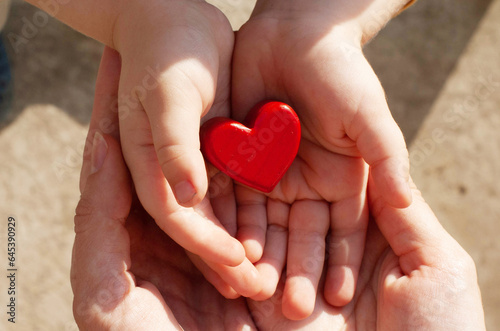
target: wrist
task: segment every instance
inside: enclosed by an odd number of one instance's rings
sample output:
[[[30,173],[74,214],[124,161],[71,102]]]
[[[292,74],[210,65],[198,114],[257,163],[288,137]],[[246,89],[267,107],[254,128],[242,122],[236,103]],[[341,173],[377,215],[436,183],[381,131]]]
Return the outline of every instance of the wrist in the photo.
[[[282,34],[292,33],[290,34],[305,33],[311,34],[335,36],[355,44],[360,44],[362,39],[362,35],[359,24],[354,20],[346,20],[345,7],[350,5],[348,1],[319,0],[312,2],[305,0],[258,0],[252,13],[251,20],[263,19],[274,21],[274,25],[279,28]]]
[[[311,2],[307,0],[258,0],[251,17],[271,17],[289,21],[300,20],[309,17],[309,21],[318,26],[318,28],[346,27],[345,32],[350,31],[350,37],[362,44],[364,44],[373,37],[394,17],[414,2],[416,0],[372,0],[367,5],[366,1],[353,0],[322,0]]]
[[[151,52],[152,49],[160,47],[164,53],[167,35],[175,45],[185,45],[186,39],[193,38],[193,34],[199,34],[199,38],[206,44],[210,42],[215,44],[216,39],[233,38],[233,32],[227,18],[215,7],[201,0],[152,0],[148,1],[136,0],[130,0],[117,17],[113,31],[113,44],[115,49],[122,54],[124,52]],[[169,52],[177,51],[174,47],[170,47]]]
[[[113,27],[112,40],[112,47],[122,55],[134,49],[138,49],[147,45],[150,41],[148,40],[151,36],[155,26],[159,29],[165,24],[159,24],[159,20],[168,21],[164,16],[170,11],[160,7],[162,2],[153,0],[144,2],[141,1],[131,0],[122,9],[118,14]],[[141,45],[136,44],[140,42]],[[164,1],[167,3],[170,1]]]

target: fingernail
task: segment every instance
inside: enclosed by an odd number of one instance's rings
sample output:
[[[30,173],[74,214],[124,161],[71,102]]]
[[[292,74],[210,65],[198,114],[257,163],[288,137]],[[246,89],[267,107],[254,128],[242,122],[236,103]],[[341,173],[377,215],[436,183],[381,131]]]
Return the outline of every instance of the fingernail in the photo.
[[[187,181],[183,181],[175,185],[174,189],[174,193],[178,202],[181,204],[186,203],[193,199],[193,197],[196,195],[196,191],[194,187],[190,182]]]
[[[107,154],[108,146],[104,138],[100,133],[96,131],[94,135],[92,150],[91,159],[91,170],[90,174],[94,174],[101,168],[103,164]]]

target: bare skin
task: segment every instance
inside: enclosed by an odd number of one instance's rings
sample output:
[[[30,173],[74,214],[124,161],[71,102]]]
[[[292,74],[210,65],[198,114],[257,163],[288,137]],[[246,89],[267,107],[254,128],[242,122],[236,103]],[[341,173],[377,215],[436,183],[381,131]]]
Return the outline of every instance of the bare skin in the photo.
[[[238,206],[238,239],[244,244],[247,255],[257,266],[265,278],[274,281],[266,284],[257,299],[265,299],[272,295],[286,262],[286,279],[283,297],[283,313],[290,319],[302,319],[312,313],[324,258],[319,247],[327,246],[328,257],[326,277],[324,283],[324,296],[331,305],[340,306],[348,304],[353,297],[363,254],[368,217],[366,205],[367,161],[371,173],[384,198],[389,204],[400,208],[407,207],[412,200],[408,182],[408,155],[402,133],[392,118],[380,82],[362,53],[361,46],[373,35],[374,25],[367,25],[373,17],[372,13],[384,8],[385,17],[381,17],[376,25],[377,31],[405,4],[401,1],[393,1],[393,7],[382,1],[302,1],[260,0],[248,22],[237,32],[233,63],[232,116],[241,121],[250,108],[260,100],[275,99],[289,103],[299,115],[302,128],[301,146],[297,158],[276,189],[266,196],[242,187],[235,189]],[[274,238],[278,228],[289,234]],[[288,244],[288,254],[276,254],[276,250],[285,251]],[[303,237],[296,233],[307,233]]]
[[[325,299],[322,292],[318,290],[315,306],[311,316],[300,321],[292,321],[284,316],[281,308],[285,278],[279,284],[278,290],[269,300],[259,301],[224,298],[203,276],[190,260],[186,251],[166,236],[145,211],[134,196],[129,173],[121,153],[116,130],[111,130],[112,135],[100,134],[94,137],[91,154],[85,158],[81,181],[82,197],[76,211],[75,224],[76,237],[73,252],[71,279],[74,296],[74,316],[81,330],[182,330],[219,330],[224,329],[295,330],[299,329],[318,330],[486,330],[474,263],[470,257],[442,227],[417,190],[413,187],[414,203],[407,209],[397,209],[387,203],[372,178],[369,184],[370,225],[367,230],[366,244],[355,293],[350,303],[341,308],[331,306]],[[91,125],[97,130],[96,125],[106,118],[111,121],[111,127],[117,128],[116,113],[110,113],[109,101],[117,84],[119,65],[117,54],[106,49],[97,87],[96,104]],[[248,275],[240,265],[236,271]],[[209,210],[195,210],[203,215]],[[245,289],[247,279],[239,284]],[[326,267],[323,271],[323,281],[326,274]]]

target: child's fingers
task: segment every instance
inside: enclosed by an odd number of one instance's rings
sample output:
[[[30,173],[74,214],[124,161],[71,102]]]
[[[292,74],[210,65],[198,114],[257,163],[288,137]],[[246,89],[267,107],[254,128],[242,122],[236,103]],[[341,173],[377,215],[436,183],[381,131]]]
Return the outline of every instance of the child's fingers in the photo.
[[[204,261],[214,272],[218,274],[223,281],[224,281],[239,294],[245,297],[252,297],[257,294],[262,290],[262,286],[263,280],[254,265],[246,258],[239,266],[232,267],[218,263],[215,263],[205,260]]]
[[[326,202],[307,200],[302,200],[294,203],[291,208],[289,222],[289,237],[287,267],[287,276],[283,299],[283,314],[288,318],[294,320],[304,319],[313,312],[315,304],[318,285],[324,267],[325,249],[325,239],[330,223],[329,206]]]
[[[253,263],[257,262],[262,256],[266,239],[267,218],[266,211],[266,205],[267,197],[263,194],[239,185],[237,185],[235,189],[237,206],[237,221],[238,225],[237,238],[244,246],[247,258]]]
[[[288,204],[272,199],[268,199],[267,206],[267,216],[268,222],[266,236],[266,241],[262,258],[257,262],[256,267],[264,281],[262,291],[251,299],[259,301],[268,299],[274,295],[285,266],[287,256],[288,234],[288,223],[290,207]]]
[[[246,259],[241,265],[234,267],[230,267],[205,261],[201,258],[191,253],[187,253],[193,263],[208,281],[225,297],[229,299],[234,299],[240,296],[250,297],[261,291],[262,279],[254,266]]]
[[[329,251],[327,272],[325,282],[324,297],[332,306],[343,306],[349,303],[353,298],[363,254],[365,244],[366,230],[368,222],[368,212],[366,203],[365,192],[361,195],[334,203],[331,207],[331,223],[330,236],[327,251]]]
[[[146,114],[142,108],[128,109],[123,111],[120,107],[120,134],[124,156],[132,176],[137,194],[144,208],[155,220],[159,227],[181,246],[191,252],[205,259],[219,263],[235,266],[240,264],[243,260],[245,255],[242,245],[235,239],[231,237],[216,218],[210,210],[209,216],[201,216],[191,208],[185,208],[178,205],[171,188],[164,176],[159,164],[151,132],[150,123]],[[204,165],[202,173],[206,173]]]
[[[132,106],[138,109],[144,109],[147,115],[158,163],[174,194],[179,204],[187,207],[195,205],[201,201],[206,193],[208,185],[204,160],[200,150],[199,131],[201,116],[210,108],[215,96],[217,81],[216,74],[210,71],[198,59],[186,59],[157,68],[149,68],[150,84],[155,87],[150,89],[138,89],[135,84],[144,80],[144,73],[127,67],[127,71],[122,74],[121,93],[130,96]],[[120,127],[131,127],[135,126],[132,116],[120,116]],[[130,162],[137,163],[143,162],[137,156],[128,160],[130,167]],[[121,103],[120,108],[127,108],[126,104]],[[137,144],[136,148],[142,147]]]

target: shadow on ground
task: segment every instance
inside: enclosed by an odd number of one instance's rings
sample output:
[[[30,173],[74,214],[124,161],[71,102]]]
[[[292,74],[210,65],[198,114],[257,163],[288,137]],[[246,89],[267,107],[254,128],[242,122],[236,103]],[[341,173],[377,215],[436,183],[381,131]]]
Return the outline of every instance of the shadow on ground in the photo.
[[[15,1],[12,5],[8,21],[3,33],[13,69],[14,97],[11,113],[7,115],[5,123],[0,123],[0,127],[5,127],[14,120],[27,107],[32,104],[52,104],[66,112],[79,123],[84,124],[89,123],[93,100],[94,86],[101,53],[103,48],[101,44],[75,31],[32,6],[20,1]]]
[[[491,1],[491,0],[460,1],[446,0],[439,1],[421,1],[392,21],[370,44],[365,47],[365,53],[385,88],[390,108],[396,120],[404,133],[407,143],[410,144],[443,86]]]

